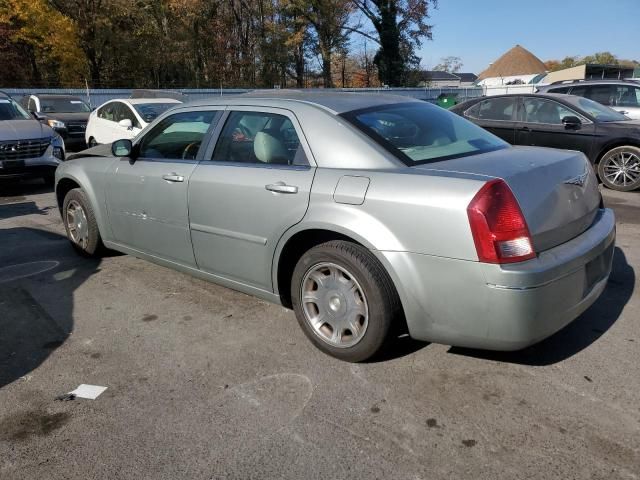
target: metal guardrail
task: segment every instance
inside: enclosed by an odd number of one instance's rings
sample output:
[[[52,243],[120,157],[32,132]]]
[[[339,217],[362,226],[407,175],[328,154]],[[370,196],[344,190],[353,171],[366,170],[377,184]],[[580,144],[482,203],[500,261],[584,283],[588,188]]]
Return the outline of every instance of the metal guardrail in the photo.
[[[448,95],[456,95],[459,102],[485,95],[484,89],[480,87],[462,87],[460,88],[347,88],[325,89],[305,89],[305,91],[315,92],[326,91],[360,93],[375,93],[400,95],[427,101],[434,102],[443,94]],[[94,108],[107,101],[119,98],[130,98],[132,93],[133,89],[68,89],[58,88],[50,89],[44,88],[22,89],[11,88],[3,90],[14,98],[19,98],[25,95],[38,94],[64,94],[77,96],[87,100]],[[172,89],[172,91],[179,92],[189,97],[189,99],[196,100],[215,96],[236,95],[250,92],[257,89]]]

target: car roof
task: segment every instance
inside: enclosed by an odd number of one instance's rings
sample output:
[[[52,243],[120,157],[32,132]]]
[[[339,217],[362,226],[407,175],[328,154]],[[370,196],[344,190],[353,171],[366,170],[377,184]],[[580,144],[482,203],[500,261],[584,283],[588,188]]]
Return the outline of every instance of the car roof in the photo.
[[[335,114],[339,114],[354,110],[358,110],[381,105],[389,105],[410,102],[422,102],[411,97],[378,93],[323,92],[312,92],[297,90],[277,90],[275,91],[255,91],[248,94],[208,98],[189,102],[188,106],[233,105],[237,105],[290,108],[298,104],[312,105],[330,111]]]
[[[62,94],[33,94],[31,95],[40,98],[38,99],[45,100],[65,99],[72,100],[82,100],[82,98],[78,96]]]
[[[630,84],[636,86],[640,84],[640,79],[588,79],[590,80],[565,81],[561,81],[538,87],[543,89],[555,88],[570,87],[582,85],[614,84],[624,85],[628,85]]]
[[[181,101],[171,98],[137,98],[133,99],[129,98],[130,99],[114,99],[112,100],[124,101],[129,103],[132,105],[142,104],[163,103],[182,103]]]

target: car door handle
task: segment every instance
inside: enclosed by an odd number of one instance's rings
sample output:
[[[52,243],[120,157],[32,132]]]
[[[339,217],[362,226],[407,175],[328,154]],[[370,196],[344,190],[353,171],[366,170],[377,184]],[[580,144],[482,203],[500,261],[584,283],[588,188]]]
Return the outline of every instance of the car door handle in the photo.
[[[163,179],[170,182],[184,182],[184,178],[183,176],[174,173],[170,174],[166,174],[162,176]]]
[[[277,183],[265,185],[266,190],[277,193],[290,194],[294,194],[298,193],[298,186],[288,185],[283,182],[277,182]]]
[[[530,132],[531,130],[530,128],[525,126],[526,127],[522,127],[518,129],[519,131],[526,132]]]

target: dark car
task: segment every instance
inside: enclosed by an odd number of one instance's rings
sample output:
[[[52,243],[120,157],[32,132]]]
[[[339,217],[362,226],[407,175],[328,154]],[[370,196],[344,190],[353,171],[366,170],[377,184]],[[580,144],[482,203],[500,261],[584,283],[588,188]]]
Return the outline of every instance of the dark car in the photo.
[[[576,150],[583,152],[597,168],[600,179],[609,188],[621,191],[628,191],[640,188],[640,122],[633,120],[607,107],[586,98],[560,94],[521,94],[517,95],[502,95],[473,99],[455,106],[452,111],[470,120],[513,145],[524,145]]]
[[[43,95],[35,94],[23,97],[20,103],[34,116],[52,128],[65,140],[65,147],[76,150],[86,148],[85,137],[85,132],[91,109],[80,97],[68,95]]]

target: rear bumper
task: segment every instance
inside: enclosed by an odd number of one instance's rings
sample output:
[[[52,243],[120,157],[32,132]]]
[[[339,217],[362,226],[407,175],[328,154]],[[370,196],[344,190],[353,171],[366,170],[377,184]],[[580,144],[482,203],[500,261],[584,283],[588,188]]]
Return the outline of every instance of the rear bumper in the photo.
[[[411,336],[417,339],[452,345],[493,350],[518,350],[548,337],[568,324],[595,302],[605,288],[611,270],[615,241],[615,218],[612,210],[602,209],[590,229],[572,240],[542,253],[532,260],[516,264],[496,265],[402,252],[376,252],[391,273],[401,298]]]

